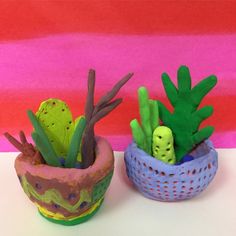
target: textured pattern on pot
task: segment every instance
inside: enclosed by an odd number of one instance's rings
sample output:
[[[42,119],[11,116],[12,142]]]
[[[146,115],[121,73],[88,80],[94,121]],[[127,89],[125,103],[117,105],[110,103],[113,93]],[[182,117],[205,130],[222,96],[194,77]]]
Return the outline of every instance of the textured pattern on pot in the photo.
[[[186,162],[180,165],[169,165],[150,156],[145,152],[137,147],[135,143],[129,145],[125,152],[125,157],[126,171],[129,178],[138,190],[145,196],[152,199],[162,201],[177,201],[191,198],[197,195],[205,189],[215,176],[218,166],[218,156],[211,142],[207,140],[196,148],[191,154],[194,158],[192,161]]]
[[[40,213],[47,218],[60,221],[72,221],[76,219],[78,224],[78,217],[83,217],[91,214],[98,209],[102,202],[106,191],[110,183],[112,177],[114,166],[114,158],[112,149],[106,140],[100,137],[97,141],[96,159],[93,165],[86,169],[64,168],[53,167],[44,164],[32,165],[26,157],[22,153],[18,156],[15,162],[15,168],[21,184],[25,192],[30,199],[32,201],[37,205]]]

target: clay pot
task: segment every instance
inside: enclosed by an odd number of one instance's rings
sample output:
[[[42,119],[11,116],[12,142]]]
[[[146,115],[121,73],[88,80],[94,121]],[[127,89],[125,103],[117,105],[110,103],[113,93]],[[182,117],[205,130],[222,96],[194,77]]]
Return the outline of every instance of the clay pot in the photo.
[[[177,201],[191,198],[197,195],[205,189],[215,176],[218,166],[218,160],[217,153],[209,139],[196,148],[191,154],[194,158],[192,161],[186,162],[180,165],[169,165],[152,157],[142,150],[138,148],[135,142],[129,145],[125,153],[125,157],[126,171],[129,178],[134,185],[145,197],[160,201]]]
[[[105,193],[110,183],[113,174],[114,166],[114,158],[112,149],[108,142],[102,138],[97,139],[96,159],[93,165],[86,169],[64,168],[53,167],[44,164],[32,165],[28,159],[22,153],[15,159],[15,168],[21,184],[25,192],[32,202],[36,204],[41,215],[53,222],[65,225],[73,225],[84,222],[96,213],[103,201]]]

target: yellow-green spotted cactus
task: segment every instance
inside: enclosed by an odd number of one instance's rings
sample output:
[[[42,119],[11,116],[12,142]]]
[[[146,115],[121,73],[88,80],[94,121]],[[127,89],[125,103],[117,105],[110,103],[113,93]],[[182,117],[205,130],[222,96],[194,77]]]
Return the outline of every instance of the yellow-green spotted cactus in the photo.
[[[47,136],[57,155],[57,156],[61,157],[66,158],[69,149],[72,136],[75,130],[75,125],[78,121],[78,118],[74,123],[71,112],[66,103],[58,99],[49,99],[43,102],[42,102],[36,114],[36,116]],[[80,154],[77,159],[81,159]]]
[[[164,126],[160,126],[156,128],[153,133],[153,146],[152,144],[153,150],[153,155],[156,159],[160,160],[169,164],[175,164],[176,162],[175,154],[174,149],[174,141],[173,137],[172,132],[168,127]]]

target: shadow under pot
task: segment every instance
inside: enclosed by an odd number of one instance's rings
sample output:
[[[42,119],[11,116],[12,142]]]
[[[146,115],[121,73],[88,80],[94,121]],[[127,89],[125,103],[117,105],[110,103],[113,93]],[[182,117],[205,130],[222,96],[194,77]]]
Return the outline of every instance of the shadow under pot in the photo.
[[[110,183],[113,174],[114,166],[114,159],[113,152],[109,143],[103,138],[98,138],[97,141],[96,158],[94,164],[86,169],[64,168],[54,167],[43,164],[33,165],[30,162],[22,153],[15,159],[15,168],[23,190],[30,199],[38,208],[40,214],[47,219],[52,222],[64,225],[75,225],[86,221],[96,213],[103,201],[105,193]]]
[[[168,201],[170,202],[189,199],[197,195],[207,188],[207,187],[214,177],[218,167],[218,155],[210,140],[207,140],[198,146],[190,154],[193,158],[193,160],[179,165],[170,165],[156,159],[137,147],[135,143],[129,145],[125,152],[125,162],[127,175],[136,188],[146,197],[152,199],[160,201]]]

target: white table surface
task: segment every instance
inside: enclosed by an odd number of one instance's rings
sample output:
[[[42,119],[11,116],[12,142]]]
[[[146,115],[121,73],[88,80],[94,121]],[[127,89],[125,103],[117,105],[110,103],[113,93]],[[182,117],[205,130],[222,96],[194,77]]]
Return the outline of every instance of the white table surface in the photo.
[[[187,235],[196,236],[236,236],[236,149],[218,149],[219,155],[219,168],[216,177],[207,189],[198,196],[190,200],[174,203],[166,203],[150,200],[145,198],[134,189],[127,178],[125,172],[122,152],[115,152],[115,172],[110,186],[105,198],[103,205],[95,216],[85,223],[71,227],[58,225],[47,221],[38,214],[36,207],[32,204],[24,193],[20,185],[14,170],[14,159],[18,153],[0,153],[0,236],[26,236],[30,235],[37,236],[68,236],[72,235],[81,236],[112,236],[127,235],[134,236],[143,235],[150,236],[154,235],[165,236],[171,235],[176,236],[183,236]]]

